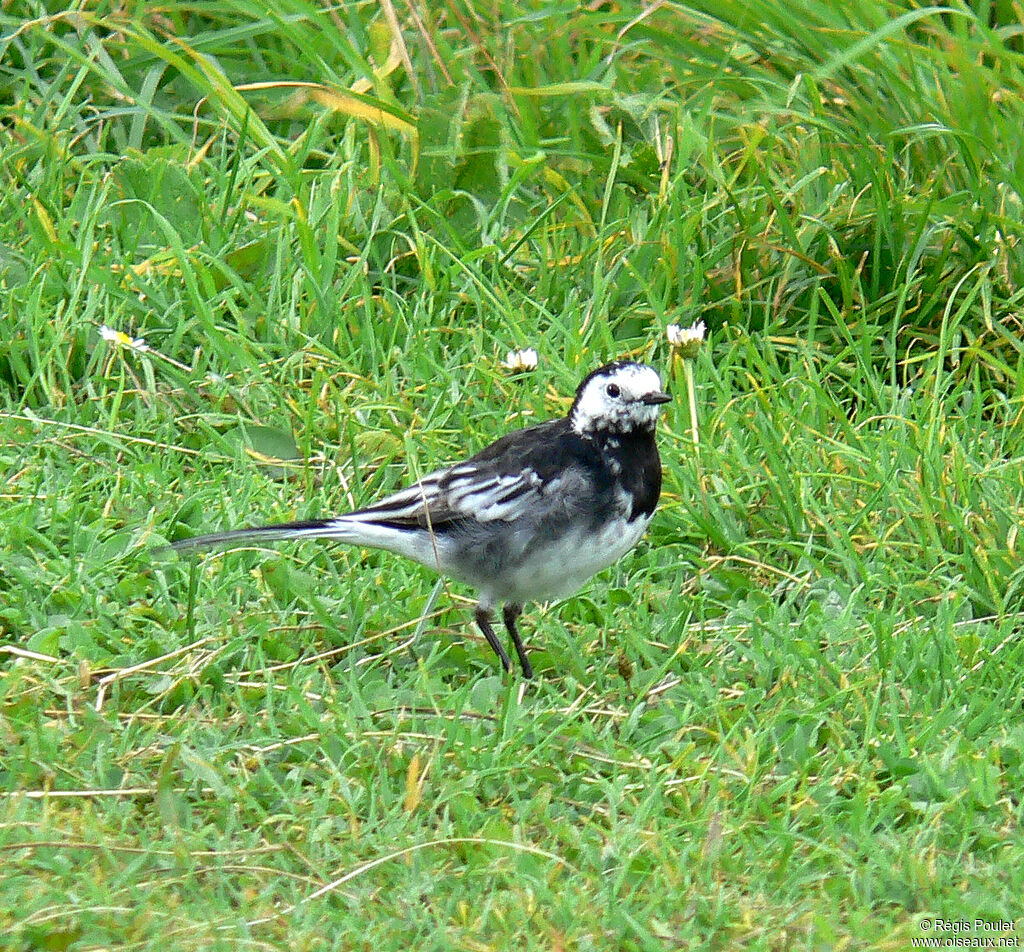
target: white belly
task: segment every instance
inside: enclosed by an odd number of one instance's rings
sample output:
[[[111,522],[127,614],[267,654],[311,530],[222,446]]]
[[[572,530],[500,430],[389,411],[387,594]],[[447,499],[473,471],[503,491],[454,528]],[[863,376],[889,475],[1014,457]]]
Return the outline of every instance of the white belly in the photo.
[[[575,592],[596,573],[616,562],[638,542],[647,527],[650,518],[639,517],[630,523],[624,519],[612,521],[598,536],[568,535],[530,553],[517,568],[511,571],[501,580],[492,580],[491,585],[481,587],[482,602],[491,604],[501,601],[521,603],[568,597]]]

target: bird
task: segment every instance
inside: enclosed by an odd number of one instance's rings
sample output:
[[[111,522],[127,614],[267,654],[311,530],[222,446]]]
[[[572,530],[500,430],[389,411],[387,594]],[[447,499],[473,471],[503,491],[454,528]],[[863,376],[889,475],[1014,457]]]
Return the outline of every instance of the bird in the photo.
[[[656,370],[642,363],[622,359],[595,369],[580,382],[567,415],[510,432],[466,460],[433,472],[371,505],[339,516],[219,532],[175,541],[171,547],[183,552],[241,543],[321,538],[396,553],[471,587],[478,593],[474,619],[507,674],[512,672],[512,663],[494,628],[494,610],[499,606],[525,679],[535,676],[517,622],[526,603],[569,597],[598,572],[616,562],[640,540],[653,515],[661,493],[662,469],[654,433],[661,405],[671,400]]]

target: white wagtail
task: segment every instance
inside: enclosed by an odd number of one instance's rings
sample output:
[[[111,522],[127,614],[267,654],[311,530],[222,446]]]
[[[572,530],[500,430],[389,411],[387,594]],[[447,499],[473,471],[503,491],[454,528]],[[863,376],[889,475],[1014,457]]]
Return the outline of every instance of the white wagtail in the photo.
[[[644,364],[621,361],[602,366],[581,381],[568,416],[509,433],[469,459],[426,476],[371,506],[337,517],[223,532],[175,542],[172,547],[181,550],[241,542],[320,538],[395,552],[475,588],[480,595],[474,618],[507,672],[511,661],[494,630],[492,608],[502,603],[504,620],[526,678],[534,674],[516,623],[525,602],[566,597],[577,590],[593,575],[616,561],[637,543],[653,515],[661,490],[661,467],[654,434],[660,404],[670,401],[655,370]]]

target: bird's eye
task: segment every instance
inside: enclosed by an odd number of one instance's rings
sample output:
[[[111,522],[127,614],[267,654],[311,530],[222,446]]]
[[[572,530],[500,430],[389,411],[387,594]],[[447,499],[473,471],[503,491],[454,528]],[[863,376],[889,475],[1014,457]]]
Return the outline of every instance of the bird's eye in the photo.
[[[617,384],[611,383],[606,386],[606,394],[610,397],[615,398],[619,397],[621,392],[620,388]]]

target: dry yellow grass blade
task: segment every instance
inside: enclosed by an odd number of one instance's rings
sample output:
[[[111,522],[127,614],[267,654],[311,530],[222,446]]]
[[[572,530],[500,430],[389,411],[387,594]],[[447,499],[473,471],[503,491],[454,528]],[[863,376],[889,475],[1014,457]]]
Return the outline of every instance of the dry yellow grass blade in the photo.
[[[275,81],[245,84],[235,87],[237,91],[247,91],[279,88],[289,88],[297,90],[288,100],[287,107],[292,110],[311,100],[329,109],[367,122],[374,125],[415,137],[417,133],[416,127],[411,117],[407,118],[385,108],[378,102],[356,92],[331,88],[319,83],[292,81]]]

